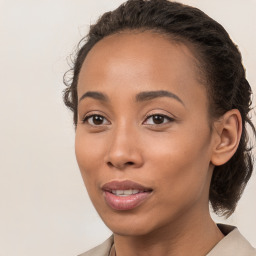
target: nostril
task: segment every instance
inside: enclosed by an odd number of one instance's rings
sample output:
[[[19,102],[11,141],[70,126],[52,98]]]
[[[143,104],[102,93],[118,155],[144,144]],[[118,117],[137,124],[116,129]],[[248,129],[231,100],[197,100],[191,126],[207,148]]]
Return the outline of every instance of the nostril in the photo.
[[[107,165],[110,167],[114,167],[121,168],[121,169],[125,167],[125,166],[129,166],[134,165],[134,164],[135,163],[130,161],[122,164],[117,164],[119,163],[113,164],[113,163],[109,161],[108,163],[107,161]]]
[[[109,167],[113,167],[114,166],[111,162],[107,162],[107,164]]]

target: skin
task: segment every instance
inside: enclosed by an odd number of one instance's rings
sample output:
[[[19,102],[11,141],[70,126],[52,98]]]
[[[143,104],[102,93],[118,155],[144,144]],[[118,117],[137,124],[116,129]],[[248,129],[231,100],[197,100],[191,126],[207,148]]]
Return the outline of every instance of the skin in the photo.
[[[206,255],[224,236],[210,217],[208,204],[210,182],[214,166],[226,162],[234,153],[238,145],[241,132],[241,119],[238,111],[232,110],[214,124],[214,129],[210,130],[208,111],[208,100],[204,85],[200,84],[199,73],[196,67],[194,55],[185,45],[174,43],[164,37],[147,32],[136,33],[124,32],[101,39],[88,54],[83,64],[78,81],[78,96],[79,100],[86,92],[93,91],[103,93],[109,98],[108,102],[86,96],[78,103],[78,120],[75,146],[77,161],[86,187],[93,204],[103,221],[114,233],[115,248],[117,256],[141,255]],[[113,210],[104,200],[102,185],[113,180],[131,180],[153,189],[149,198],[136,208],[126,211]],[[173,97],[160,97],[136,103],[135,97],[139,92],[164,90],[176,95],[181,101]],[[166,115],[162,123],[155,124],[152,115]],[[92,117],[83,122],[85,116],[100,114],[102,122],[96,122]]]

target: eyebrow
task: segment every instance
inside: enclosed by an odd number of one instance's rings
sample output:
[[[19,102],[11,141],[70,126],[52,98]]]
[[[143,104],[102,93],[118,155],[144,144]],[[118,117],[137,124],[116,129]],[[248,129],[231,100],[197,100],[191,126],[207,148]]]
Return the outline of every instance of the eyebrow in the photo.
[[[184,102],[175,94],[171,92],[164,90],[159,90],[157,91],[147,91],[138,93],[135,98],[136,100],[136,102],[142,102],[151,100],[156,98],[165,97],[173,98],[174,99],[181,103],[184,107],[185,106]],[[79,102],[86,98],[92,98],[101,101],[108,102],[110,101],[108,96],[105,94],[100,92],[94,91],[89,91],[85,93],[80,97]]]
[[[109,100],[108,96],[100,92],[93,91],[89,91],[85,93],[80,97],[79,102],[86,98],[91,98],[102,101],[108,102]]]
[[[183,105],[185,106],[184,102],[175,94],[171,92],[164,90],[159,90],[157,91],[151,91],[141,92],[136,95],[136,101],[139,102],[146,101],[161,97],[167,97],[172,98],[178,101]]]

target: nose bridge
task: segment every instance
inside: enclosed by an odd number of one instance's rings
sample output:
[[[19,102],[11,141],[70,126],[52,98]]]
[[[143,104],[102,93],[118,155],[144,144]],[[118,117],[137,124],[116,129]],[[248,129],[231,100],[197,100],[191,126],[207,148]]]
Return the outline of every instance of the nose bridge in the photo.
[[[134,141],[133,138],[136,137],[136,132],[134,128],[130,123],[126,120],[122,119],[124,120],[120,120],[120,121],[113,130],[112,139],[110,149],[111,152],[120,155],[125,155],[131,153],[129,152],[134,150],[135,145],[133,145]]]
[[[143,161],[141,153],[142,153],[139,148],[138,139],[138,130],[135,125],[128,121],[123,118],[123,119],[118,122],[113,128],[111,136],[111,141],[109,147],[107,158],[107,163],[120,169],[121,169],[128,165],[140,166]]]

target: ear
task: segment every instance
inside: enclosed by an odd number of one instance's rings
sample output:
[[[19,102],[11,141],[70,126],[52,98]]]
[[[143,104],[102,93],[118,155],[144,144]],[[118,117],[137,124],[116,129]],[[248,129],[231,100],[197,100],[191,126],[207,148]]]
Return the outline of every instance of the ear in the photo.
[[[240,112],[236,109],[232,109],[224,114],[221,118],[214,122],[214,143],[211,160],[211,163],[216,166],[222,165],[226,163],[235,153],[238,147],[240,141],[242,130],[242,120]]]

